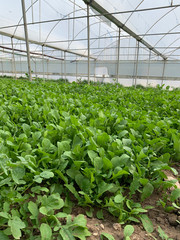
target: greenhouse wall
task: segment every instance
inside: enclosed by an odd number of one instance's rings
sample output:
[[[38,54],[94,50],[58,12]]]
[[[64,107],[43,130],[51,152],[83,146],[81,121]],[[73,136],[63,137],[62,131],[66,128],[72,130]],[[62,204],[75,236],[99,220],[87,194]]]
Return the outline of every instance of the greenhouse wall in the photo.
[[[136,77],[141,79],[142,78],[156,79],[163,80],[165,79],[170,80],[180,80],[180,76],[179,71],[180,61],[150,61],[152,62],[144,61],[139,61],[138,63],[135,61],[120,61],[119,66],[119,78],[132,78]],[[87,76],[87,61],[82,60],[74,61],[67,61],[49,60],[45,59],[43,60],[32,60],[31,63],[32,70],[34,74],[47,75],[60,75],[61,77],[66,76],[73,76],[80,77]],[[91,61],[90,66],[90,75],[94,77],[106,77],[117,78],[117,61]],[[17,73],[22,74],[27,72],[27,61],[16,61],[14,64],[13,61],[0,61],[0,70],[2,74],[11,73]],[[136,74],[136,68],[137,70],[137,77]]]

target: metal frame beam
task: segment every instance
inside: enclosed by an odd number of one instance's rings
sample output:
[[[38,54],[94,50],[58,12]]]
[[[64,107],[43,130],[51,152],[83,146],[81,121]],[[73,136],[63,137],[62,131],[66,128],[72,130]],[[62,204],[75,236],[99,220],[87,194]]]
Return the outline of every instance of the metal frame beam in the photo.
[[[32,81],[31,68],[30,56],[29,45],[28,33],[27,26],[26,14],[25,9],[25,4],[24,0],[21,0],[22,5],[22,9],[23,17],[24,25],[25,39],[26,43],[27,57],[28,65],[29,81]]]
[[[148,67],[147,81],[147,87],[149,83],[149,79],[150,67],[151,53],[151,49],[149,53]]]
[[[88,85],[90,82],[90,28],[89,13],[89,4],[87,4],[87,38],[88,52]]]
[[[164,59],[163,67],[162,78],[161,87],[163,84],[165,72],[166,62]]]
[[[162,54],[155,48],[147,42],[144,40],[138,35],[129,28],[126,26],[115,17],[109,13],[106,9],[99,5],[96,1],[92,0],[82,0],[87,4],[88,4],[97,11],[113,23],[118,27],[122,29],[139,42],[140,42],[144,45],[149,49],[151,50],[156,54],[165,60],[166,60],[166,56],[165,56]]]
[[[65,51],[68,53],[73,54],[78,56],[87,58],[87,55],[78,53],[76,52],[70,51],[72,50],[65,49],[58,47],[56,47],[52,45],[45,43],[43,44],[43,42],[40,43],[40,42],[30,39],[29,40],[30,43],[42,46],[42,45],[45,47],[51,48],[52,49],[59,50],[64,52]],[[0,34],[4,36],[10,37],[11,38],[13,36],[13,38],[20,40],[25,41],[25,38],[21,37],[17,35],[14,35],[5,32],[1,32],[0,30]],[[97,59],[94,57],[90,56],[91,59]],[[62,41],[57,41],[60,42]]]
[[[137,41],[137,54],[136,63],[135,76],[135,89],[137,85],[137,78],[138,72],[138,68],[139,54],[139,41]]]
[[[136,9],[126,11],[110,12],[103,15],[116,15],[123,14],[134,13],[139,12],[160,10],[169,8],[173,8],[180,7],[180,4],[175,4],[177,5],[170,5],[158,7],[151,8],[139,9],[134,10]],[[43,24],[52,22],[63,21],[71,20],[76,19],[82,19],[87,17],[83,15],[83,16],[74,17],[60,18],[47,20],[41,21],[36,21],[27,23],[27,25],[33,25],[43,23]],[[1,27],[0,28],[0,29],[13,28],[18,26],[23,26],[23,24],[15,24],[13,25],[9,25]],[[102,15],[100,14],[93,14],[95,15],[91,15],[90,18],[93,17],[99,17]],[[89,0],[83,0],[86,3],[91,1]],[[83,8],[80,9],[83,10]],[[35,0],[37,1],[39,0]],[[31,5],[30,7],[32,7]]]
[[[119,68],[120,54],[120,40],[121,34],[121,30],[119,27],[118,36],[118,43],[117,50],[118,48],[117,53],[117,82],[118,84],[119,76]]]
[[[13,72],[15,79],[17,79],[16,70],[15,57],[14,51],[13,38],[11,38],[12,54],[12,66]]]

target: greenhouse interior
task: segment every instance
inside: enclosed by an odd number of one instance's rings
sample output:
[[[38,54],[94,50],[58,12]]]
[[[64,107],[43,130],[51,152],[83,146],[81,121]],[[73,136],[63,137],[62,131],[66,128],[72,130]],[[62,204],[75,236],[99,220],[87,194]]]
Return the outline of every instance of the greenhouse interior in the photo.
[[[11,240],[15,239],[26,240],[180,240],[180,64],[180,1],[176,0],[46,0],[7,0],[2,2],[0,10],[0,240]]]
[[[46,79],[67,78],[71,81],[83,78],[93,81],[110,82],[114,79],[125,86],[129,86],[139,84],[146,86],[150,84],[155,87],[158,83],[173,86],[179,86],[180,77],[179,74],[179,62],[180,52],[179,45],[180,41],[179,34],[180,25],[178,17],[180,9],[179,6],[179,1],[174,0],[158,1],[154,3],[147,1],[120,1],[116,0],[112,2],[108,1],[72,0],[53,1],[39,0],[25,1],[24,7],[26,20],[26,24],[28,36],[25,35],[21,1],[8,0],[1,5],[0,48],[0,54],[1,63],[0,70],[2,75],[6,75],[10,74],[16,77],[22,76],[28,69],[26,39],[29,46],[30,67],[33,76],[40,76]]]

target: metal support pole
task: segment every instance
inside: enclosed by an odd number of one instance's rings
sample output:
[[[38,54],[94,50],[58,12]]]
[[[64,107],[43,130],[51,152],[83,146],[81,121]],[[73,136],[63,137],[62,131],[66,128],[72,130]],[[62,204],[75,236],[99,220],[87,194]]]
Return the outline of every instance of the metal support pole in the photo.
[[[65,83],[66,81],[66,51],[64,51],[64,71]]]
[[[41,0],[39,0],[39,22],[41,22]],[[41,23],[39,23],[39,42],[41,42]]]
[[[136,85],[135,84],[135,72],[136,64],[136,60],[137,56],[136,58],[137,54],[137,42],[136,40],[136,45],[135,49],[134,58],[133,71],[132,82],[132,86]]]
[[[32,24],[34,21],[34,17],[33,4],[34,4],[33,0],[31,0],[31,4],[32,16]]]
[[[42,44],[42,58],[43,72],[43,79],[45,82],[45,75],[44,62],[44,46]]]
[[[76,5],[75,4],[75,0],[74,0],[73,5],[73,40],[75,36],[75,14],[76,8],[75,10]]]
[[[4,71],[3,68],[4,70],[3,65],[3,59],[1,60],[2,68],[2,76],[4,75]],[[3,39],[3,34],[2,37],[2,43],[4,46]],[[4,50],[3,48],[3,52],[4,54]]]
[[[147,81],[146,87],[147,86],[148,87],[149,76],[150,70],[150,65],[151,55],[151,51],[150,49],[149,55],[148,68]]]
[[[35,74],[36,78],[38,78],[37,67],[36,57],[34,63],[35,61]]]
[[[47,59],[47,79],[49,79],[49,73],[48,75],[49,71],[49,59]]]
[[[78,60],[76,58],[76,81],[77,83],[78,71]]]
[[[63,79],[63,59],[61,62],[61,79]],[[63,52],[61,50],[61,60],[63,57]]]
[[[118,48],[117,55],[117,84],[119,80],[119,67],[120,53],[120,39],[121,29],[119,28],[118,42],[118,46],[117,50]]]
[[[70,28],[71,22],[69,21],[72,21],[68,19],[67,22],[68,20],[68,41],[70,38]]]
[[[3,65],[3,60],[1,60],[2,72],[2,76],[4,75],[4,71],[3,68],[4,70]]]
[[[20,66],[21,78],[23,75],[23,71],[22,68],[23,70],[22,65],[22,56],[20,54]],[[22,42],[20,40],[20,48],[22,51]]]
[[[12,67],[13,75],[15,78],[16,79],[17,79],[16,70],[15,60],[14,51],[13,41],[13,37],[11,37],[11,41],[12,51]]]
[[[129,60],[129,56],[130,44],[131,38],[129,38],[128,45],[128,51],[127,56],[127,60]]]
[[[87,41],[88,45],[88,85],[90,82],[90,28],[89,13],[89,4],[87,4],[87,31],[88,43]]]
[[[166,61],[164,59],[163,67],[162,78],[161,87],[163,84],[165,71]]]
[[[94,61],[94,82],[96,82],[96,58]]]
[[[31,68],[30,57],[29,44],[28,37],[27,22],[26,18],[25,5],[24,0],[21,0],[22,6],[23,17],[24,25],[25,38],[26,42],[27,57],[28,65],[29,81],[32,81]]]
[[[100,43],[101,39],[100,41],[101,31],[101,20],[99,23],[99,37],[98,44],[98,48],[100,48]]]
[[[137,84],[137,79],[138,67],[139,53],[139,40],[137,43],[137,52],[136,65],[135,78],[135,89]]]

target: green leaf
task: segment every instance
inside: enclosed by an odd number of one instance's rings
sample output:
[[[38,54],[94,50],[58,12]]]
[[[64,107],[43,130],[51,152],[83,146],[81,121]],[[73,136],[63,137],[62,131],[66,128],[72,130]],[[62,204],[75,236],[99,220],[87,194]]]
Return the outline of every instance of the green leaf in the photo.
[[[49,152],[51,145],[51,141],[49,139],[45,138],[42,140],[42,147],[44,152]]]
[[[144,187],[149,181],[148,179],[144,178],[140,178],[139,181]]]
[[[9,177],[7,178],[6,178],[1,181],[0,182],[0,187],[4,185],[9,184],[11,182],[11,178]]]
[[[124,130],[120,132],[118,136],[120,137],[118,138],[121,138],[125,136],[127,133],[128,135],[128,131],[126,130]]]
[[[137,218],[133,217],[130,217],[126,220],[131,221],[138,223],[140,222]]]
[[[103,213],[102,209],[96,212],[98,213],[96,215],[98,219],[104,219]]]
[[[93,163],[95,158],[98,157],[98,154],[92,150],[88,150],[88,152],[87,152],[90,159],[91,159],[92,163]]]
[[[129,156],[126,154],[122,154],[122,156],[120,157],[117,156],[111,159],[111,161],[113,165],[114,169],[115,168],[119,166],[123,166],[126,165],[128,160],[129,160],[130,156]]]
[[[134,178],[130,185],[130,190],[131,194],[135,194],[136,190],[139,189],[140,185],[139,178]]]
[[[50,171],[44,171],[40,173],[40,176],[43,178],[48,179],[54,177],[54,173]]]
[[[94,160],[94,164],[95,170],[96,171],[100,170],[103,166],[103,162],[102,158],[98,157],[97,156]]]
[[[171,193],[170,199],[172,202],[179,199],[177,198],[180,198],[180,189],[176,188],[178,189],[174,189]]]
[[[144,228],[148,233],[152,233],[154,230],[154,228],[152,222],[147,215],[141,215],[140,218],[142,222]]]
[[[31,190],[33,193],[38,193],[38,195],[41,191],[44,192],[48,193],[49,191],[49,189],[45,187],[37,186],[36,187],[32,187]]]
[[[8,226],[10,226],[11,230],[11,232],[14,238],[16,239],[20,239],[21,235],[22,235],[21,233],[21,229],[25,228],[26,227],[24,223],[19,217],[15,216],[13,218],[8,221]]]
[[[4,231],[0,231],[0,239],[3,240],[9,240],[8,236],[7,236],[2,232]]]
[[[64,185],[76,198],[76,199],[80,200],[80,197],[78,193],[72,184],[66,184]]]
[[[57,218],[66,218],[67,217],[67,213],[60,212],[55,215]]]
[[[180,156],[180,139],[179,135],[172,134],[172,138],[174,142],[174,148],[176,155],[176,159],[179,160]]]
[[[125,238],[128,237],[129,237],[133,234],[134,230],[134,227],[131,225],[126,225],[124,229],[124,234]]]
[[[131,212],[134,214],[145,213],[147,212],[147,210],[142,208],[133,208]]]
[[[35,175],[34,177],[34,181],[38,183],[42,183],[42,179],[43,180],[39,175]]]
[[[144,186],[141,197],[141,201],[143,201],[147,198],[153,193],[154,189],[153,185],[150,183],[148,183]]]
[[[9,219],[10,217],[10,215],[6,212],[0,212],[0,216],[4,218]]]
[[[169,160],[171,155],[168,153],[166,153],[160,157],[159,156],[159,160],[165,163],[169,163]]]
[[[99,118],[104,118],[102,119],[106,118],[106,117],[102,110],[100,110],[98,114],[99,116]]]
[[[104,157],[103,160],[103,168],[106,170],[108,170],[112,168],[113,167],[112,163],[108,158]]]
[[[124,175],[129,175],[129,173],[128,172],[124,170],[122,170],[118,171],[115,175],[113,172],[113,177],[109,180],[112,180],[116,178],[118,178]]]
[[[180,206],[179,206],[175,203],[173,201],[172,206],[180,210]]]
[[[97,136],[97,143],[99,146],[106,147],[108,143],[110,138],[108,134],[105,132]]]
[[[109,240],[115,240],[115,239],[112,235],[108,233],[102,232],[100,236],[101,238],[101,240],[105,239],[104,238],[104,237]]]
[[[37,141],[41,136],[42,135],[41,132],[34,132],[32,135],[32,137],[35,143],[37,142]]]
[[[29,137],[31,133],[31,129],[30,126],[24,123],[22,126],[24,133]]]
[[[132,142],[132,140],[131,139],[127,139],[123,138],[122,141],[123,145],[126,146],[130,146]]]
[[[36,219],[37,218],[39,213],[37,204],[31,201],[28,203],[28,208],[33,217],[33,219]]]
[[[97,198],[98,198],[104,193],[111,190],[114,186],[115,185],[107,183],[103,181],[100,183],[99,182],[98,189],[98,193]]]
[[[61,228],[61,230],[59,232],[63,240],[75,240],[75,239],[71,231],[67,229]]]
[[[159,236],[160,236],[162,240],[169,240],[168,235],[164,232],[160,226],[158,226],[158,230]]]
[[[86,240],[87,238],[85,237],[91,236],[91,234],[87,229],[80,227],[76,227],[73,231],[73,236],[81,240]]]
[[[71,150],[70,149],[69,141],[61,141],[63,142],[59,142],[57,143],[58,151],[58,156],[60,157],[61,156],[63,152]]]
[[[86,215],[90,218],[94,217],[93,216],[93,213],[94,209],[92,208],[91,207],[89,211],[86,211]]]
[[[84,228],[86,228],[87,221],[85,217],[83,216],[85,215],[80,214],[74,218],[73,223],[74,225]]]
[[[64,183],[68,184],[68,178],[65,176],[63,174],[60,170],[55,170],[55,171],[58,175],[60,178],[61,179],[65,182]]]
[[[93,201],[92,201],[90,196],[82,191],[79,191],[79,195],[80,194],[84,196],[84,204],[93,204]]]
[[[54,194],[53,194],[47,197],[46,195],[42,197],[42,202],[40,210],[41,213],[45,215],[48,215],[48,212],[51,210],[57,209],[61,209],[64,205],[64,203],[63,199],[61,199],[58,193]]]
[[[78,174],[75,176],[75,180],[78,185],[82,191],[85,191],[83,192],[88,193],[90,188],[90,180],[81,174]]]
[[[10,208],[10,203],[6,202],[4,202],[3,205],[3,209],[5,212],[9,212]]]
[[[48,224],[42,223],[40,227],[41,239],[42,240],[51,240],[52,234],[52,230],[50,226]]]
[[[25,173],[25,169],[22,167],[16,167],[12,169],[12,177],[15,182],[15,183],[20,184],[23,182],[19,180],[22,179],[24,177]],[[25,183],[24,180],[23,183]]]
[[[120,194],[119,194],[115,196],[114,201],[116,203],[122,203],[124,201],[125,197],[124,197]]]

